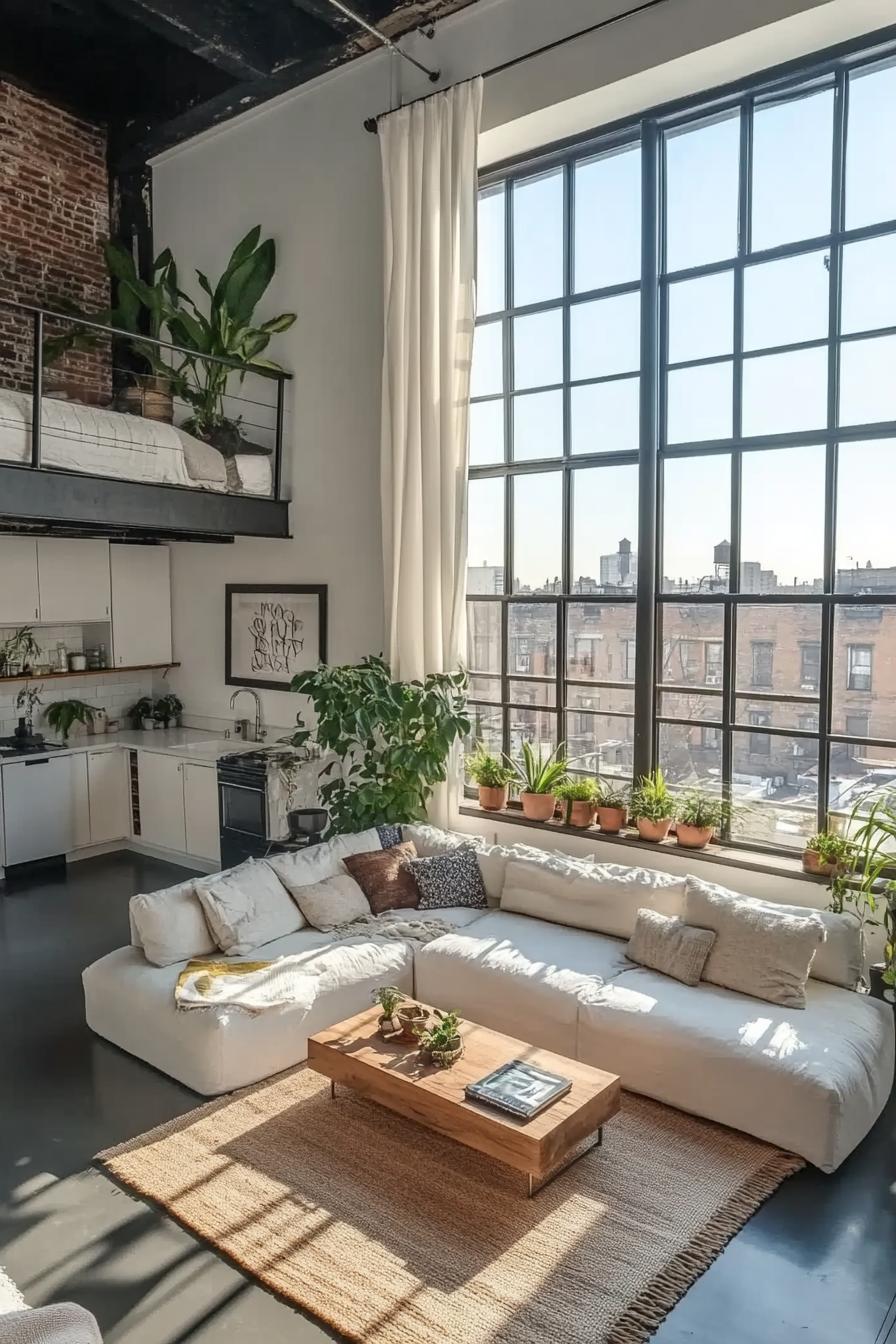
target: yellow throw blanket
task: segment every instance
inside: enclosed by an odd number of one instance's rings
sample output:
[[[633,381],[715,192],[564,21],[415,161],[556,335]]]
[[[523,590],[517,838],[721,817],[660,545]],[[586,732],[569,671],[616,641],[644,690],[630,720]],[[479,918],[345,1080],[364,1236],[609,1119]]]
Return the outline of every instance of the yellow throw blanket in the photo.
[[[190,961],[179,976],[175,990],[175,1001],[178,1009],[214,1008],[227,1007],[254,1013],[285,1006],[300,1007],[308,1012],[317,995],[317,975],[303,970],[301,957],[283,957],[273,961],[243,961],[196,959]]]

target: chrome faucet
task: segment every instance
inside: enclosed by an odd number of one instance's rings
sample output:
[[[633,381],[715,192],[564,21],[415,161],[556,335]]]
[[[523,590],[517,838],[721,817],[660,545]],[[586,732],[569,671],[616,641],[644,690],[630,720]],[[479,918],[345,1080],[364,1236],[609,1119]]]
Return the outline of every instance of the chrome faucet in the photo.
[[[255,702],[255,713],[254,736],[249,740],[262,741],[266,736],[266,731],[262,728],[261,715],[261,703],[257,692],[250,688],[241,687],[233,692],[230,701],[230,709],[234,708],[237,698],[242,694],[249,694]]]

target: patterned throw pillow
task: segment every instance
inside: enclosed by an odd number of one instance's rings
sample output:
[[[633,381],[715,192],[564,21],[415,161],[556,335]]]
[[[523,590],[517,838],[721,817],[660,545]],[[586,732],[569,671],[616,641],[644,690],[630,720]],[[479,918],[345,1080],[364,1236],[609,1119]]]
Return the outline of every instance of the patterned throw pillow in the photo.
[[[345,867],[364,892],[372,913],[378,915],[389,909],[417,908],[419,900],[419,892],[416,881],[406,865],[406,861],[416,858],[417,851],[413,842],[404,842],[386,849],[348,855],[343,857]]]
[[[381,847],[384,849],[395,847],[403,842],[402,826],[397,824],[381,824],[376,827],[380,842]]]
[[[459,848],[450,852],[429,857],[408,860],[405,865],[415,879],[420,893],[419,908],[428,910],[455,907],[485,909],[488,903],[476,853],[472,848]]]

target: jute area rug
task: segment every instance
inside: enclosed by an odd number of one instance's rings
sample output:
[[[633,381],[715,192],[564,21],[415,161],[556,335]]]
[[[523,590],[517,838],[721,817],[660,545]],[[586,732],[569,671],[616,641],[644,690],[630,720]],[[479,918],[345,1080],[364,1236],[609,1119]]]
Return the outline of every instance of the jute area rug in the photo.
[[[157,1204],[250,1276],[351,1339],[371,1344],[632,1344],[646,1340],[679,1298],[765,1199],[804,1162],[754,1139],[631,1095],[604,1131],[604,1147],[592,1150],[529,1201],[521,1174],[398,1117],[342,1088],[332,1101],[327,1079],[304,1067],[207,1105],[96,1158],[118,1183]]]

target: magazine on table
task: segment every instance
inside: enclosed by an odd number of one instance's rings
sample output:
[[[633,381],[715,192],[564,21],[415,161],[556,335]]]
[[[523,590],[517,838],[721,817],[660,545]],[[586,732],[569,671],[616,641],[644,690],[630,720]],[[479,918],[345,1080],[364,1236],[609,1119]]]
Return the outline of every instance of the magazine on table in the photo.
[[[502,1065],[484,1078],[465,1087],[465,1098],[488,1105],[525,1119],[533,1118],[571,1090],[572,1081],[516,1058]]]

